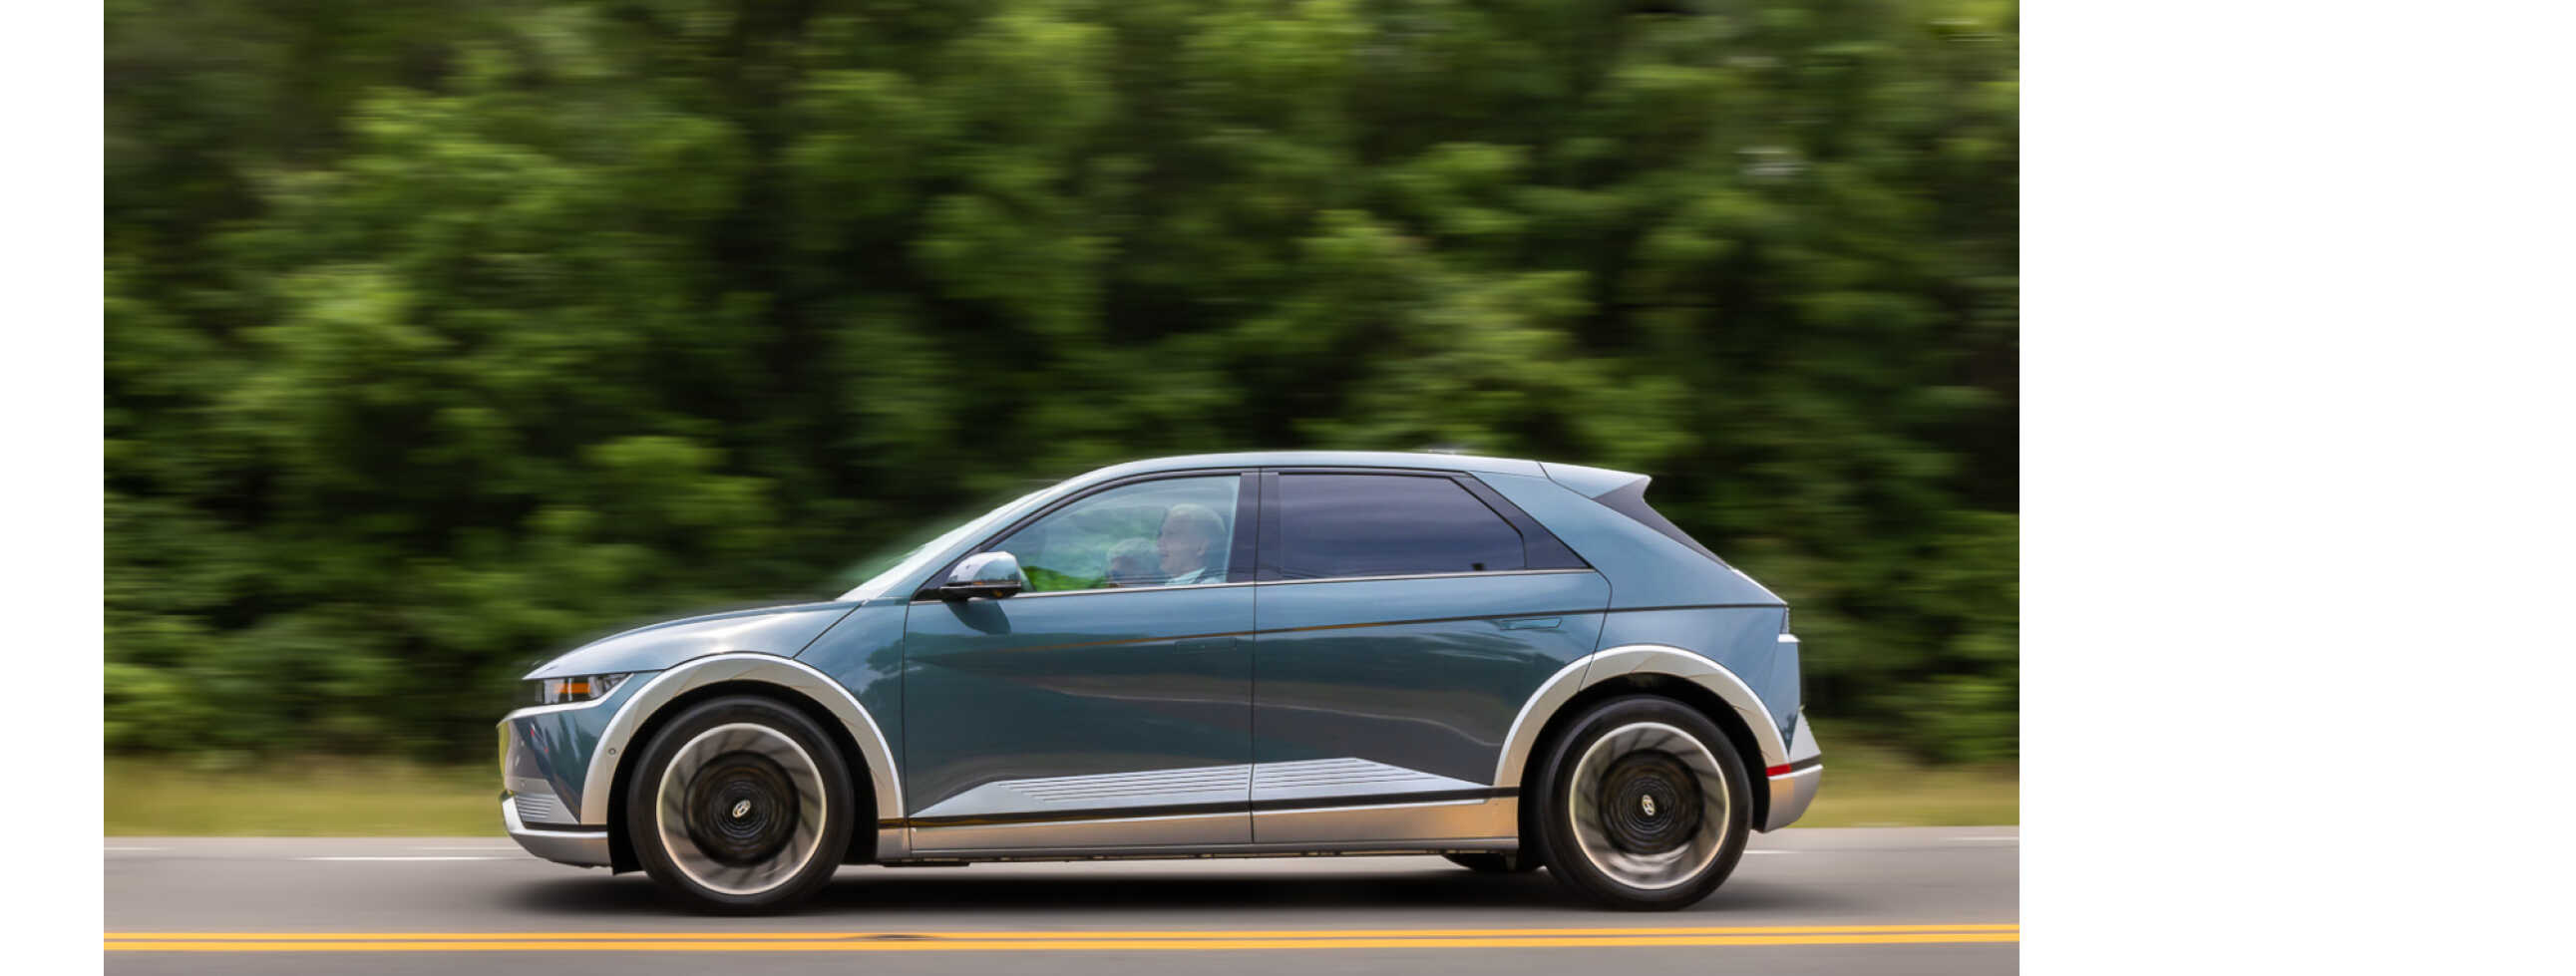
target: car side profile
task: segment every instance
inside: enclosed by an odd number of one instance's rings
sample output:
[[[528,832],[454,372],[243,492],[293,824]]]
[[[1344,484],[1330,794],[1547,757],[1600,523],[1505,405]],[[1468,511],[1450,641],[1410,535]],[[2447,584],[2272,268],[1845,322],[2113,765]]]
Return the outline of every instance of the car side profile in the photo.
[[[684,901],[711,910],[760,911],[796,904],[845,865],[1301,854],[1439,854],[1477,872],[1547,871],[1580,895],[1620,908],[1673,909],[1699,901],[1727,878],[1752,831],[1780,829],[1804,814],[1821,780],[1821,755],[1801,711],[1799,646],[1784,603],[1648,507],[1643,475],[1552,463],[1433,454],[1271,452],[1166,458],[1107,467],[1037,491],[960,523],[835,600],[678,619],[595,640],[530,672],[539,702],[499,722],[506,831],[532,854],[567,864],[643,871]]]

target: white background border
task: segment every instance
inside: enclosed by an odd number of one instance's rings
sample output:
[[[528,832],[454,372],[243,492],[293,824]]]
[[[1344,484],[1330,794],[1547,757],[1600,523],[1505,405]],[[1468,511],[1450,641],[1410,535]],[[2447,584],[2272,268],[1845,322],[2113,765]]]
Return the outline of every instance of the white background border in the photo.
[[[2538,971],[2566,966],[2567,949],[2545,942],[2566,924],[2570,696],[2571,514],[2576,508],[2570,285],[2574,25],[2565,4],[2217,3],[2043,3],[2024,18],[2024,961],[2033,973]]]
[[[2562,4],[2041,3],[2024,12],[2025,962],[2033,972],[2447,972],[2561,967],[2569,850],[2570,594],[2576,363],[2570,307],[2575,22]],[[15,6],[5,77],[10,120],[6,411],[16,694],[7,713],[22,776],[1,826],[13,843],[13,929],[43,936],[17,956],[44,973],[98,965],[100,854],[83,844],[42,844],[99,797],[101,15],[96,5]]]
[[[89,3],[10,4],[5,55],[0,53],[0,118],[6,119],[0,267],[6,267],[6,305],[0,307],[6,354],[0,356],[0,458],[7,459],[1,501],[9,540],[0,608],[9,618],[6,724],[10,803],[0,803],[0,844],[8,853],[8,929],[19,937],[10,953],[12,971],[53,973],[96,970],[101,964],[103,841],[90,839],[102,830],[102,339],[103,249],[102,9]]]

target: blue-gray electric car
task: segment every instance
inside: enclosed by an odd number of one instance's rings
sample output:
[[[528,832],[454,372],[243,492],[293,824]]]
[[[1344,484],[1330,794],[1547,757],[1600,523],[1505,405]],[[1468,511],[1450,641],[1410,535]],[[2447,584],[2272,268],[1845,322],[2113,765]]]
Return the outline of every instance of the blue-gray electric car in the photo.
[[[833,601],[693,617],[619,633],[569,652],[529,674],[539,700],[499,723],[506,831],[530,852],[561,863],[643,871],[688,902],[721,910],[784,907],[816,891],[842,864],[924,865],[993,860],[1297,854],[1440,854],[1479,872],[1546,869],[1578,893],[1624,908],[1675,908],[1697,901],[1726,879],[1752,831],[1782,828],[1806,811],[1821,779],[1820,752],[1801,713],[1799,646],[1784,603],[1646,505],[1646,476],[1560,464],[1429,454],[1277,452],[1168,458],[1108,467],[1032,493],[957,525]]]

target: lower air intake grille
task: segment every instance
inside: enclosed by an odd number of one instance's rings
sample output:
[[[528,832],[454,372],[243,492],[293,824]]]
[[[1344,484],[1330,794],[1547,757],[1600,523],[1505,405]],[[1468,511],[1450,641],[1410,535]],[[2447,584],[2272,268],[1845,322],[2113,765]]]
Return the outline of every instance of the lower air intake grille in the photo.
[[[522,822],[534,823],[571,823],[574,819],[560,802],[551,794],[519,793],[512,798]]]

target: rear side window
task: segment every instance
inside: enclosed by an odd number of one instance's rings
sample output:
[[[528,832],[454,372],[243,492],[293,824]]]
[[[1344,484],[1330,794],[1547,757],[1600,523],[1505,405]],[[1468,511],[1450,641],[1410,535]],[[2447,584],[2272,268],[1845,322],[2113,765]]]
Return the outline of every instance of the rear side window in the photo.
[[[1285,580],[1521,570],[1526,567],[1522,534],[1493,509],[1450,478],[1429,476],[1342,474],[1284,474],[1280,479],[1279,519],[1282,551],[1277,562]]]

